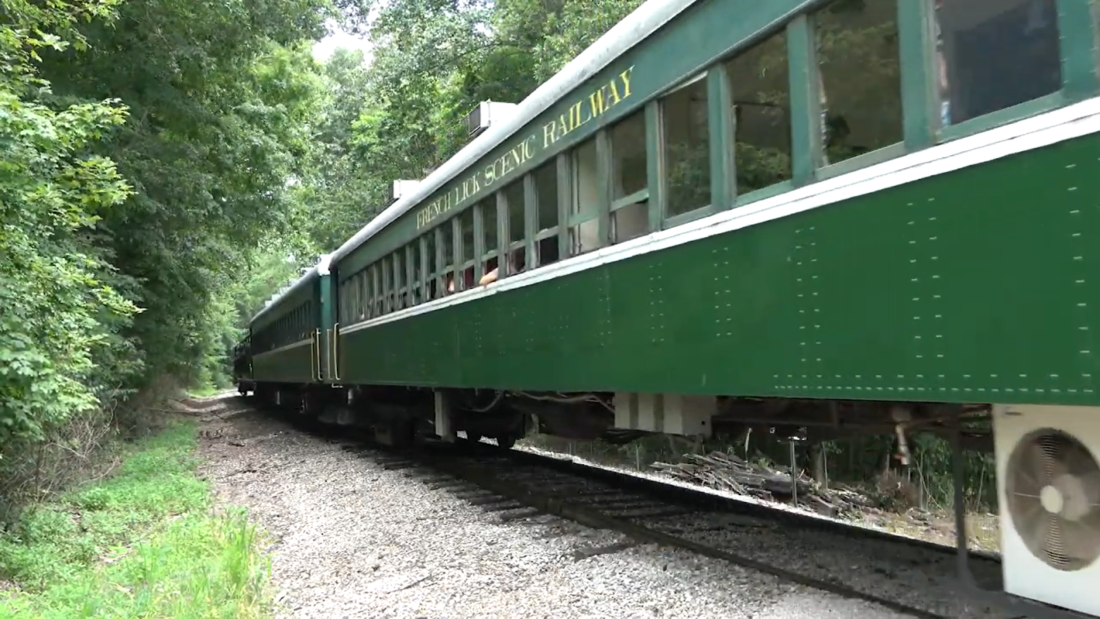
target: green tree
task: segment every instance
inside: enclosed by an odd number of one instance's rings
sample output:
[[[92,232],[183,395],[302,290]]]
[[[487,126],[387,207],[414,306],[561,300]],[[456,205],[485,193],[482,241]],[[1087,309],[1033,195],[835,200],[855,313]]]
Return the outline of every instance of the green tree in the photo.
[[[0,446],[40,438],[46,429],[64,422],[68,415],[95,406],[105,387],[87,379],[94,373],[93,356],[106,346],[126,347],[117,336],[137,308],[104,282],[113,277],[110,266],[91,240],[100,215],[118,207],[131,192],[109,159],[94,154],[94,150],[124,122],[127,110],[111,99],[52,108],[35,99],[49,94],[49,85],[36,71],[41,53],[84,47],[84,39],[72,28],[79,20],[110,18],[112,2],[86,2],[38,6],[27,3],[6,3],[0,34],[0,197]]]

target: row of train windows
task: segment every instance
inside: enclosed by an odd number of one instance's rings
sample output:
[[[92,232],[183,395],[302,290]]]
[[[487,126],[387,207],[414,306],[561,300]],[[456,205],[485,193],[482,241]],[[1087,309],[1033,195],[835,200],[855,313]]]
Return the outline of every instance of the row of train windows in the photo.
[[[551,161],[487,199],[466,210],[340,284],[340,317],[345,322],[364,320],[470,288],[502,276],[551,263],[566,255],[579,255],[606,244],[622,242],[713,211],[710,91],[706,72],[661,98],[655,123],[641,109],[607,129],[610,204],[606,236],[600,230],[597,138],[587,140],[559,161]],[[1056,0],[935,0],[934,64],[941,126],[947,127],[1059,91],[1062,82]],[[817,71],[811,78],[820,106],[820,136],[814,168],[821,168],[904,142],[897,0],[837,0],[811,16]],[[731,91],[732,160],[735,168],[734,190],[739,197],[792,180],[791,100],[787,32],[782,31],[710,69],[723,72]],[[661,169],[662,212],[650,215],[650,175]],[[658,149],[647,148],[647,125],[656,128]],[[570,192],[559,210],[559,189]],[[501,254],[507,256],[504,274],[498,270]],[[559,238],[561,212],[565,217],[565,234]],[[649,157],[655,152],[660,161],[651,167]],[[569,182],[559,184],[559,174],[565,174]]]
[[[265,327],[255,332],[251,337],[252,354],[257,354],[279,348],[306,339],[316,327],[316,321],[312,317],[313,302],[311,300],[305,302]]]

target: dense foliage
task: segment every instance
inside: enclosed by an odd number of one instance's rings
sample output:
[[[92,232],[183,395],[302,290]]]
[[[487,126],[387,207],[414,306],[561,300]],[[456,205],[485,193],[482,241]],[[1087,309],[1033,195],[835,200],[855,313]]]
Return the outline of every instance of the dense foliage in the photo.
[[[122,414],[125,400],[176,381],[190,387],[221,371],[221,360],[240,328],[238,316],[255,307],[268,292],[248,289],[252,268],[280,270],[275,287],[300,266],[287,255],[309,258],[312,249],[293,239],[299,211],[294,179],[308,177],[316,128],[312,121],[329,96],[323,77],[309,54],[310,44],[324,34],[324,20],[358,13],[359,6],[339,6],[327,0],[288,0],[179,3],[155,0],[78,0],[42,2],[6,0],[0,10],[0,459],[0,509],[53,483],[42,478],[49,452],[74,454],[79,465],[101,441],[141,420]]]

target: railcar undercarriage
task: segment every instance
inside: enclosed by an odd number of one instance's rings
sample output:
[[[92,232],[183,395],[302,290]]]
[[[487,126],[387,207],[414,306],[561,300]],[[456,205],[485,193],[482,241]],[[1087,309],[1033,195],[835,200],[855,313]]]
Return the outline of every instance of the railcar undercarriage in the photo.
[[[715,397],[713,412],[704,422],[707,431],[699,433],[661,431],[622,413],[623,401],[637,402],[633,394],[536,392],[512,390],[432,389],[420,387],[380,386],[273,386],[269,384],[256,386],[258,396],[274,404],[297,409],[325,422],[374,428],[386,442],[405,442],[424,435],[435,435],[447,440],[460,432],[477,441],[481,436],[495,439],[503,446],[510,447],[516,440],[537,429],[539,433],[576,440],[598,440],[621,445],[648,435],[665,434],[696,438],[721,436],[743,441],[751,433],[803,438],[813,443],[849,438],[861,435],[896,435],[899,459],[903,465],[909,461],[909,435],[914,432],[926,432],[951,439],[957,423],[963,423],[962,448],[991,453],[993,445],[989,405],[971,405],[872,401]],[[659,412],[667,418],[678,414],[673,406]]]

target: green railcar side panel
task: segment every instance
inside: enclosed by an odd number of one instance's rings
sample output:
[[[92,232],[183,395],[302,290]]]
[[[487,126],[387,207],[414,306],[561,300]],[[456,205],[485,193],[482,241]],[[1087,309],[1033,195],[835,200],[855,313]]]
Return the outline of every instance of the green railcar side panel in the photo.
[[[253,378],[258,382],[305,383],[315,381],[316,377],[312,365],[314,361],[314,348],[308,340],[291,347],[285,348],[258,355],[253,358]]]
[[[343,382],[572,391],[636,391],[765,396],[976,402],[1100,404],[1097,334],[1100,320],[1100,137],[1087,136],[738,230],[427,313],[346,333],[342,340]]]

